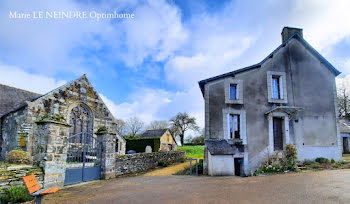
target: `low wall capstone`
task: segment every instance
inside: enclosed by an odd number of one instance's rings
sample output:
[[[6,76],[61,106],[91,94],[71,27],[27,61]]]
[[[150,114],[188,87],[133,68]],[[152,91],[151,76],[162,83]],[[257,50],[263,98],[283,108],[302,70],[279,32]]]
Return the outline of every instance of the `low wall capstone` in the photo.
[[[137,173],[142,172],[155,167],[158,166],[158,162],[162,162],[166,161],[171,163],[179,161],[181,158],[185,158],[186,156],[186,152],[184,151],[165,151],[163,152],[141,153],[125,155],[117,155],[116,158],[115,169],[116,175],[121,175],[126,174]]]

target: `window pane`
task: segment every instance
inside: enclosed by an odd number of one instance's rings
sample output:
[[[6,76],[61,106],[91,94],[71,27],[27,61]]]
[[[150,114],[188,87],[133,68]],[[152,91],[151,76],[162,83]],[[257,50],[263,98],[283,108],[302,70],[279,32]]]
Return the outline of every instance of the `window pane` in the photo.
[[[271,87],[272,97],[274,99],[279,99],[279,81],[278,77],[273,76],[272,79]]]
[[[236,94],[237,89],[237,85],[233,84],[231,84],[230,87],[230,100],[236,100],[237,99]]]

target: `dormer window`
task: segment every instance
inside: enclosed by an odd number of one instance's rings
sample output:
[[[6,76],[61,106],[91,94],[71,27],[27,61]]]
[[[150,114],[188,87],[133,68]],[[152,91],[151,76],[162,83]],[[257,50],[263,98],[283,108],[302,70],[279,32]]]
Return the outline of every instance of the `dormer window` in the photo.
[[[225,81],[225,103],[232,104],[243,104],[243,81],[239,79],[229,78],[228,77]]]

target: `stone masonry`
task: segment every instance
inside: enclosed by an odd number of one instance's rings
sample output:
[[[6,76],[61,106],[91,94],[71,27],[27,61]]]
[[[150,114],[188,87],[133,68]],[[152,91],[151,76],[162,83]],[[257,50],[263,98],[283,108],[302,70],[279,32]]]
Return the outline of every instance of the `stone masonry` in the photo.
[[[142,153],[133,154],[127,155],[117,155],[115,158],[115,169],[116,175],[120,175],[133,173],[137,173],[142,172],[155,167],[158,166],[158,162],[164,161],[171,162],[176,162],[180,160],[181,158],[185,158],[186,156],[186,152],[184,151],[164,151],[164,152]]]
[[[36,131],[37,147],[34,157],[34,161],[44,167],[44,174],[45,172],[44,181],[44,188],[52,187],[63,186],[65,177],[66,166],[67,150],[67,145],[69,133],[69,129],[70,125],[53,121],[41,121],[43,122],[38,122]]]

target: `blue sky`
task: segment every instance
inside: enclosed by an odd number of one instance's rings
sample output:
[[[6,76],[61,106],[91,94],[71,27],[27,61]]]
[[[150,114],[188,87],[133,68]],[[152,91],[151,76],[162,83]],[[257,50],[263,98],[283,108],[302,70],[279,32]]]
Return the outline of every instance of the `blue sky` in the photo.
[[[269,0],[265,1],[216,1],[154,0],[86,1],[50,1],[2,0],[0,4],[0,83],[41,93],[47,92],[85,73],[104,99],[116,118],[126,119],[132,116],[138,116],[147,123],[152,120],[167,120],[178,112],[187,111],[198,119],[200,126],[204,126],[204,103],[197,82],[202,79],[227,72],[259,62],[277,47],[281,42],[280,32],[284,26],[299,27],[304,29],[304,38],[341,72],[340,79],[350,75],[350,22],[349,1],[304,0],[286,1]],[[110,20],[73,19],[69,20],[45,19],[40,20],[28,19],[8,19],[8,13],[15,10],[25,12],[42,11],[65,11],[69,10],[90,11],[123,11],[136,14],[134,19]]]

